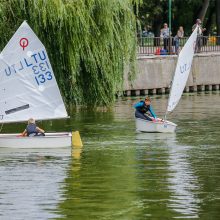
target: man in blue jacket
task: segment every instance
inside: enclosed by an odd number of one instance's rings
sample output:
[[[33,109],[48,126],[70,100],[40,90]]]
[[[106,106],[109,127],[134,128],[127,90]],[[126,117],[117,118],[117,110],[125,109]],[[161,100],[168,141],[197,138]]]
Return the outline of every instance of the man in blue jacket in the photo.
[[[136,109],[135,113],[135,117],[138,118],[140,118],[146,120],[152,121],[156,120],[156,115],[153,110],[151,106],[151,99],[148,97],[146,97],[144,101],[141,101],[135,104],[134,107]],[[153,119],[146,114],[148,112],[150,112],[150,114],[153,118]]]

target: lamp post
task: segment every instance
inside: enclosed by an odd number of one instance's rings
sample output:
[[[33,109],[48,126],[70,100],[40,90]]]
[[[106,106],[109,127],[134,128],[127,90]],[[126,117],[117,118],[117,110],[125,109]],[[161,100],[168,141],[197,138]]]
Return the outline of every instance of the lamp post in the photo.
[[[171,10],[172,0],[169,0],[169,29],[171,33]]]
[[[170,37],[169,42],[169,54],[171,54],[171,47],[172,43],[171,32],[171,6],[172,0],[167,0],[169,1],[168,5],[169,3],[169,14],[168,12],[169,16],[168,14],[169,20],[169,39]]]

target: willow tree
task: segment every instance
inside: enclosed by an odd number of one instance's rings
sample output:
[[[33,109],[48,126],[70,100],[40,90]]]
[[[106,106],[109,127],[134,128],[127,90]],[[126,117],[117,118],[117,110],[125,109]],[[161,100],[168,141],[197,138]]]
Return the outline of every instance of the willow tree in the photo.
[[[46,47],[58,82],[66,101],[77,104],[96,105],[107,105],[113,102],[117,91],[121,91],[123,83],[123,72],[125,65],[130,65],[133,71],[136,54],[136,23],[135,16],[133,12],[134,5],[138,5],[139,0],[42,0],[0,0],[0,45],[2,49],[13,33],[25,19],[37,34]]]

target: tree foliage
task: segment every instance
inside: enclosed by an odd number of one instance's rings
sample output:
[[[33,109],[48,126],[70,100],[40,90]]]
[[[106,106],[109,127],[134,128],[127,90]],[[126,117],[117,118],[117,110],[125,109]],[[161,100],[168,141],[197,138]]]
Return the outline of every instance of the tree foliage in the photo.
[[[121,91],[123,82],[123,70],[126,65],[131,65],[131,69],[134,70],[134,63],[136,56],[136,19],[133,10],[133,6],[139,4],[139,0],[59,0],[0,0],[0,48],[1,50],[22,22],[26,20],[37,34],[46,47],[58,82],[66,101],[77,104],[93,105],[107,105],[113,102],[117,91]]]
[[[174,36],[177,31],[179,26],[183,26],[186,34],[187,35],[191,34],[192,26],[194,24],[196,19],[199,18],[203,20],[204,26],[208,25],[207,29],[211,31],[215,29],[216,23],[211,23],[208,21],[215,21],[211,18],[214,16],[213,9],[215,6],[217,0],[172,0],[172,32]],[[145,26],[149,29],[153,31],[156,36],[159,36],[160,30],[165,22],[168,23],[168,0],[143,0],[143,3],[139,10],[140,11],[139,15],[139,19],[142,25],[142,30]]]

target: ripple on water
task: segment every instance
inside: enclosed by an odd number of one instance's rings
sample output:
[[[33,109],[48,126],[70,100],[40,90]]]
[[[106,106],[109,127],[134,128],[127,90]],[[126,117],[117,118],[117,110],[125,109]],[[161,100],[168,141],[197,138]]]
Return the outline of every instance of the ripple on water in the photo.
[[[220,153],[219,149],[220,143],[219,135],[220,117],[218,113],[220,109],[219,98],[219,93],[207,94],[185,94],[173,114],[168,115],[168,119],[178,124],[178,128],[176,134],[148,134],[136,133],[132,106],[139,98],[129,98],[118,101],[112,112],[105,111],[101,112],[85,111],[75,112],[68,121],[55,122],[50,125],[45,123],[43,127],[54,130],[66,127],[71,130],[80,130],[84,145],[83,149],[75,148],[70,158],[70,152],[17,152],[0,150],[0,201],[1,219],[46,219],[50,218],[59,219],[127,219],[171,219],[176,218],[187,219],[219,219],[220,193]],[[160,115],[164,114],[167,102],[167,96],[155,96],[152,100],[155,112]],[[9,130],[14,128],[8,127]]]

